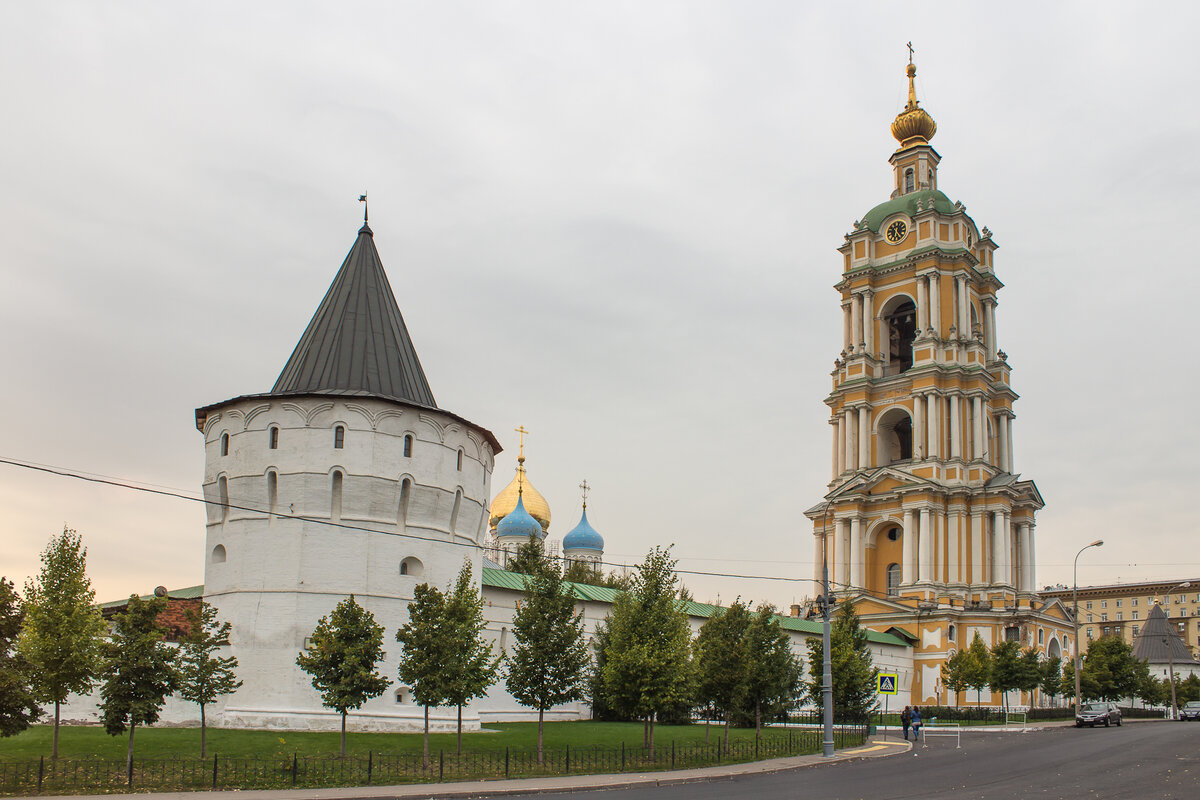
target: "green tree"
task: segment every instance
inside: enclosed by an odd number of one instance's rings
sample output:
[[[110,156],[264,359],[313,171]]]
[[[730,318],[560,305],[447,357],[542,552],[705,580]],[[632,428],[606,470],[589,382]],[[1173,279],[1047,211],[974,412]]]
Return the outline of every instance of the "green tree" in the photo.
[[[1043,694],[1051,698],[1061,693],[1062,675],[1062,659],[1058,656],[1053,656],[1042,662],[1040,685]]]
[[[514,650],[508,659],[506,683],[509,693],[521,704],[538,710],[538,764],[543,763],[543,723],[545,710],[553,706],[585,698],[590,660],[583,634],[583,616],[575,611],[575,597],[569,586],[564,583],[557,564],[546,562],[536,568],[535,573],[526,577],[524,598],[513,619]]]
[[[506,571],[527,575],[532,575],[542,569],[549,560],[545,552],[544,543],[539,536],[531,534],[526,542],[519,545],[516,553],[506,562]]]
[[[989,681],[989,685],[992,691],[1001,693],[1003,709],[1007,712],[1008,708],[1008,700],[1007,693],[1019,687],[1022,676],[1020,665],[1020,642],[1009,640],[1002,640],[993,645],[991,652],[991,675]]]
[[[102,663],[101,641],[107,626],[94,604],[94,592],[86,573],[86,550],[75,530],[64,528],[62,534],[53,538],[41,555],[42,566],[36,579],[25,584],[25,616],[18,642],[18,651],[29,665],[33,694],[38,701],[54,703],[54,725],[51,756],[57,759],[60,707],[70,694],[86,694],[94,685]]]
[[[941,683],[953,693],[955,708],[959,706],[959,694],[967,689],[969,685],[965,668],[969,655],[967,650],[958,650],[941,665]]]
[[[981,704],[981,693],[983,688],[989,685],[991,677],[992,667],[991,653],[978,632],[976,632],[969,647],[965,651],[962,665],[963,679],[967,686],[976,690],[977,694],[977,706]]]
[[[604,677],[609,699],[615,707],[644,720],[644,744],[652,749],[654,742],[654,724],[656,715],[690,702],[692,693],[692,675],[690,627],[683,603],[679,598],[679,588],[669,548],[654,547],[648,554],[633,578],[630,590],[620,595],[613,606],[609,645],[604,668]]]
[[[694,645],[696,672],[696,693],[698,702],[721,710],[725,722],[724,729],[725,745],[728,746],[729,730],[734,712],[744,704],[747,687],[745,678],[747,671],[747,648],[746,635],[751,623],[751,616],[747,606],[738,598],[728,609],[719,609],[701,626]]]
[[[188,632],[181,644],[179,655],[179,693],[184,700],[198,704],[201,718],[201,758],[206,758],[206,706],[216,701],[218,697],[235,692],[242,684],[235,672],[238,662],[235,656],[218,656],[217,651],[229,644],[230,623],[219,621],[215,607],[202,600],[187,611]]]
[[[593,665],[588,678],[589,694],[592,711],[593,719],[607,721],[623,719],[609,704],[605,692],[603,676],[603,669],[606,659],[606,653],[610,637],[610,628],[611,616],[607,616],[597,624],[592,637],[592,653]]]
[[[397,629],[396,638],[402,647],[399,663],[399,677],[411,690],[414,698],[424,711],[424,731],[423,764],[429,768],[429,709],[447,702],[448,691],[447,680],[451,659],[452,637],[447,634],[447,599],[439,589],[424,583],[415,587],[413,601],[408,605],[409,622]]]
[[[30,673],[29,664],[22,655],[15,650],[15,642],[20,631],[24,612],[18,595],[12,582],[0,576],[0,737],[12,736],[24,730],[41,715],[41,708],[37,705],[30,683]]]
[[[100,705],[102,718],[106,731],[114,737],[128,730],[127,771],[132,769],[134,737],[137,724],[151,725],[157,721],[167,696],[176,689],[178,680],[174,649],[163,640],[165,630],[159,623],[159,617],[166,607],[166,599],[158,597],[145,601],[132,594],[124,611],[114,616],[111,637],[102,645],[105,660]]]
[[[799,693],[802,684],[803,666],[792,651],[790,636],[781,628],[775,608],[770,603],[760,605],[752,618],[745,637],[746,641],[747,668],[745,682],[746,700],[754,706],[756,736],[760,736],[763,714],[772,714],[791,705]]]
[[[1016,688],[1024,692],[1028,693],[1029,705],[1033,706],[1034,693],[1042,683],[1042,666],[1039,652],[1033,647],[1028,647],[1021,652],[1018,662],[1017,677],[1017,684]]]
[[[1133,657],[1131,647],[1118,636],[1106,636],[1090,641],[1080,674],[1081,682],[1081,692],[1085,698],[1103,700],[1112,702],[1135,695],[1139,687],[1138,660]]]
[[[1200,700],[1200,677],[1193,673],[1180,683],[1177,693],[1177,702],[1182,703]]]
[[[320,693],[322,705],[338,712],[341,718],[341,756],[346,753],[346,722],[349,711],[360,708],[366,701],[383,693],[392,682],[378,673],[377,665],[385,656],[383,648],[383,627],[376,622],[372,613],[357,603],[353,594],[337,605],[328,617],[322,616],[309,639],[309,649],[298,654],[296,664],[312,676],[312,686]]]
[[[1169,684],[1152,676],[1147,674],[1139,686],[1138,695],[1147,706],[1160,706],[1169,703],[1170,695]]]
[[[831,624],[831,658],[833,701],[835,709],[844,714],[858,715],[866,712],[874,702],[878,670],[873,665],[866,630],[862,628],[853,603],[846,600],[833,612],[835,616]],[[807,642],[810,666],[807,687],[809,700],[820,707],[822,701],[823,643],[820,638],[812,637]]]
[[[490,645],[482,639],[485,622],[482,611],[483,600],[474,580],[470,562],[466,561],[461,569],[452,592],[448,595],[446,605],[446,620],[449,639],[448,660],[445,677],[445,696],[447,701],[457,706],[457,752],[462,753],[462,706],[474,698],[482,696],[496,680],[500,656],[493,656]]]
[[[599,586],[604,586],[604,576],[601,570],[589,563],[582,561],[565,561],[566,566],[563,575],[563,579],[568,582]]]

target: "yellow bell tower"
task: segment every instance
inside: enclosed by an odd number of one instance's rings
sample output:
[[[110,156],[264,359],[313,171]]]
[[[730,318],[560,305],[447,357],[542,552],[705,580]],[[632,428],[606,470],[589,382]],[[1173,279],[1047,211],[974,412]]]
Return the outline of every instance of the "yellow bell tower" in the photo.
[[[957,649],[968,646],[977,631],[989,646],[1005,637],[1065,658],[1065,613],[1040,602],[1036,590],[1035,514],[1044,504],[1035,484],[1015,473],[1013,451],[1014,393],[1006,354],[998,348],[996,297],[1003,285],[993,271],[996,245],[988,228],[979,228],[960,202],[953,202],[938,187],[939,155],[930,144],[938,126],[917,100],[910,49],[908,103],[890,127],[899,145],[889,160],[895,174],[891,197],[854,223],[841,248],[844,274],[837,285],[843,312],[843,346],[832,371],[832,391],[826,399],[832,433],[831,478],[824,501],[805,512],[814,525],[816,579],[827,561],[833,593],[855,601],[867,627],[897,632],[914,642],[913,703],[941,702],[940,664]]]

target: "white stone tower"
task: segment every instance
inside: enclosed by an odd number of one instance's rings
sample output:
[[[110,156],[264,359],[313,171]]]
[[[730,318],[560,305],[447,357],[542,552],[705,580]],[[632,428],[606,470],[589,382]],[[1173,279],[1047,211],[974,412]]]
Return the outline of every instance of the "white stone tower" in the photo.
[[[407,620],[407,605],[418,582],[448,588],[466,559],[479,575],[491,473],[499,444],[489,431],[437,407],[379,258],[370,228],[365,224],[274,387],[268,393],[245,395],[198,409],[195,421],[205,440],[207,520],[205,596],[232,625],[231,650],[239,658],[243,687],[226,702],[220,718],[225,725],[279,728],[337,728],[337,716],[325,708],[295,659],[319,619],[351,593],[386,627],[384,675],[397,681],[395,630]],[[350,716],[357,729],[401,729],[420,726],[421,713],[404,686],[397,685]]]

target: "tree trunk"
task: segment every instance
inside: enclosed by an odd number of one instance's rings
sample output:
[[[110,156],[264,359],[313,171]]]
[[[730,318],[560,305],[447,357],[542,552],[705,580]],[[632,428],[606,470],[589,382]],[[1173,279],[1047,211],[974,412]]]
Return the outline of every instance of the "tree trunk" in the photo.
[[[760,738],[761,728],[761,704],[759,700],[756,700],[755,705],[755,721],[756,739]]]
[[[136,725],[131,719],[127,752],[127,760],[126,769],[128,775],[132,770],[134,734]]]
[[[537,754],[538,764],[541,765],[544,763],[543,756],[543,727],[544,709],[539,706],[538,731],[538,737]]]
[[[346,752],[346,724],[347,712],[342,709],[341,716],[341,756],[345,758]]]
[[[201,725],[201,757],[203,760],[206,756],[206,728],[205,705],[206,704],[200,703]]]
[[[461,756],[462,752],[462,706],[460,702],[457,707],[457,754]]]
[[[651,714],[649,718],[649,747],[652,754],[654,747],[654,737],[655,715]]]
[[[58,755],[59,728],[60,716],[60,703],[57,699],[55,702],[55,713],[53,733],[52,754],[52,759],[57,759]]]
[[[424,734],[423,757],[423,765],[427,770],[430,766],[429,761],[429,708],[427,704],[424,708]]]
[[[712,715],[706,713],[705,726],[705,743],[708,744],[709,742],[709,736],[710,720],[707,718]]]
[[[725,714],[724,737],[724,745],[726,750],[728,750],[729,738],[729,733],[732,713],[726,710]]]
[[[648,716],[643,719],[643,750],[647,749],[649,745],[649,718]]]

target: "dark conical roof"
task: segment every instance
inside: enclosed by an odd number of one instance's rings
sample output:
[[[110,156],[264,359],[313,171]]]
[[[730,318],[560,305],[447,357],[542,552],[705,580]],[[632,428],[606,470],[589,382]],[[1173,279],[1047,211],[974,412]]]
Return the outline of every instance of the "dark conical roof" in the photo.
[[[1172,660],[1176,665],[1196,663],[1193,656],[1168,619],[1161,606],[1156,604],[1152,609],[1134,644],[1133,653],[1134,657],[1152,663],[1167,663]]]
[[[380,397],[436,408],[436,404],[385,273],[369,227],[365,223],[329,289],[272,389],[270,394],[346,394]]]

